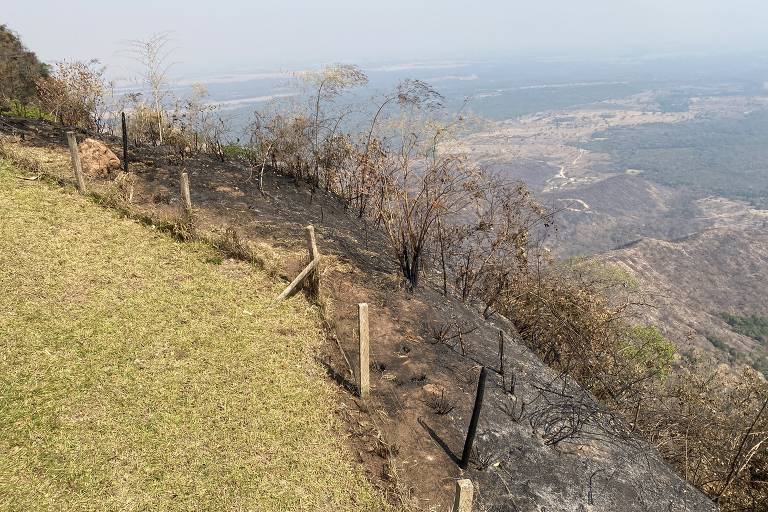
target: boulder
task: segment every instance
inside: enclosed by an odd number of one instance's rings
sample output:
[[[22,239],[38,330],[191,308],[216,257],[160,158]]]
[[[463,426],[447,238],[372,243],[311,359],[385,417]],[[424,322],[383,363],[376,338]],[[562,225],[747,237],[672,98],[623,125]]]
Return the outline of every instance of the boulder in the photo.
[[[112,172],[120,170],[121,166],[121,161],[106,145],[94,139],[87,138],[79,144],[79,149],[80,157],[84,173],[93,177],[104,177],[108,175]]]

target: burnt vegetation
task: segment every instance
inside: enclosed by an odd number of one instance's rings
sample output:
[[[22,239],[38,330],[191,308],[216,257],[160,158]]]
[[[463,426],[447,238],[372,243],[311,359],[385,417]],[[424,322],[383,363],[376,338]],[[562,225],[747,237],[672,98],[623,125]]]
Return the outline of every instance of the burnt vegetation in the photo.
[[[112,121],[120,111],[128,111],[130,140],[133,145],[168,146],[182,164],[188,155],[204,153],[241,162],[246,170],[243,180],[258,180],[260,192],[268,196],[263,179],[266,172],[290,176],[296,185],[335,197],[349,213],[385,233],[392,258],[407,289],[430,285],[475,307],[488,319],[499,313],[514,323],[522,341],[562,378],[525,403],[515,395],[515,373],[504,375],[510,422],[528,421],[550,447],[581,436],[589,426],[600,425],[600,435],[641,437],[651,443],[688,480],[720,504],[723,510],[754,511],[768,508],[768,385],[752,370],[737,371],[682,359],[655,326],[642,325],[640,312],[651,302],[625,274],[588,260],[553,261],[546,247],[552,242],[555,214],[538,203],[523,183],[509,181],[482,168],[454,144],[464,129],[466,118],[445,111],[441,94],[424,81],[406,80],[368,105],[358,106],[344,100],[345,93],[366,84],[368,78],[358,66],[333,64],[297,77],[306,93],[300,100],[273,105],[254,114],[246,144],[233,144],[227,120],[206,103],[207,92],[200,86],[187,98],[171,98],[167,85],[167,36],[161,34],[131,45],[148,93],[114,98],[97,62],[41,64],[6,27],[0,27],[0,106],[8,113],[41,117],[98,134],[116,131]],[[433,326],[433,341],[466,354],[465,337],[474,329],[458,322]],[[252,251],[234,230],[227,230],[214,244],[226,254],[253,261]],[[428,404],[437,415],[448,415],[456,406],[441,393]],[[730,325],[763,335],[765,321],[735,319]],[[124,176],[115,186],[122,202],[131,203],[132,185]],[[492,454],[476,453],[477,466],[486,467],[494,460]],[[566,383],[577,382],[579,391]]]

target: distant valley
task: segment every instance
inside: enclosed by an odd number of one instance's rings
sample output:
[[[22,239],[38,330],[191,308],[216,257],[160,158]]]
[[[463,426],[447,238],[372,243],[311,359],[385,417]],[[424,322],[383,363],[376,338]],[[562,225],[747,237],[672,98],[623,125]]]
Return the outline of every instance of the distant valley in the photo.
[[[662,57],[599,61],[437,62],[370,64],[365,67],[371,83],[350,102],[362,101],[390,88],[405,76],[429,82],[444,95],[447,108],[473,121],[459,143],[478,163],[504,177],[525,181],[544,205],[558,212],[553,250],[557,258],[594,254],[629,271],[643,289],[655,290],[650,299],[655,308],[647,321],[658,324],[683,352],[702,349],[724,361],[741,362],[764,368],[768,347],[732,328],[723,315],[768,317],[768,303],[763,294],[768,285],[768,103],[761,59]],[[201,78],[211,92],[210,100],[230,116],[232,130],[247,138],[247,122],[253,111],[272,103],[288,105],[302,97],[289,71],[262,71]],[[197,80],[190,78],[178,82],[182,89]],[[349,122],[354,122],[354,107]]]
[[[558,230],[553,248],[558,256],[596,255],[627,270],[649,294],[648,300],[654,308],[646,320],[659,326],[686,354],[695,348],[718,354],[720,360],[750,364],[765,371],[768,345],[740,332],[727,323],[727,318],[768,318],[768,208],[768,97],[731,95],[726,87],[713,95],[686,97],[683,108],[672,111],[663,107],[669,91],[649,91],[626,98],[520,117],[467,137],[463,143],[478,161],[506,175],[524,180],[545,204],[558,212]]]

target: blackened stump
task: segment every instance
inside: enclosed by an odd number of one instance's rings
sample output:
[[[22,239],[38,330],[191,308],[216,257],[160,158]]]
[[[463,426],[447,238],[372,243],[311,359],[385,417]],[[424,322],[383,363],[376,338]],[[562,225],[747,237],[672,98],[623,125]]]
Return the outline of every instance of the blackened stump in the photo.
[[[467,469],[475,437],[483,400],[485,386],[487,375],[487,371],[485,367],[482,367],[479,378],[473,411],[459,467],[463,469]]]
[[[128,139],[126,117],[123,111],[121,115],[122,127],[122,134],[123,156],[123,168],[124,172],[128,173]]]

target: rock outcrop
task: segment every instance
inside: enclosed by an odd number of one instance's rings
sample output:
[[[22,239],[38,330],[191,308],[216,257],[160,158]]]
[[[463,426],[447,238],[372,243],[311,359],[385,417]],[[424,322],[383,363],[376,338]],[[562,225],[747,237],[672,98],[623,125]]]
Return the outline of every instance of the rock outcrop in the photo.
[[[83,170],[88,175],[94,177],[104,177],[121,168],[121,161],[106,145],[94,139],[88,138],[79,143],[79,149]]]

